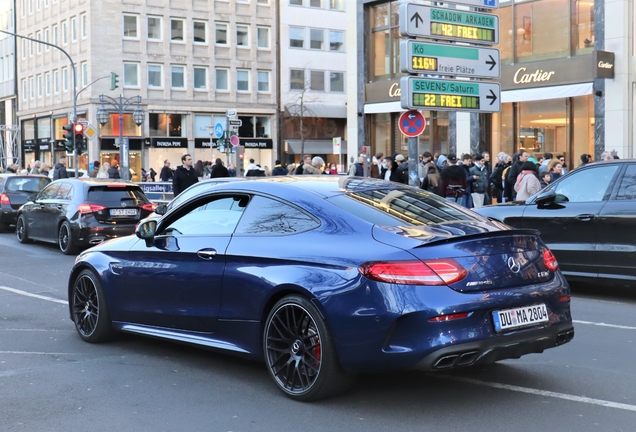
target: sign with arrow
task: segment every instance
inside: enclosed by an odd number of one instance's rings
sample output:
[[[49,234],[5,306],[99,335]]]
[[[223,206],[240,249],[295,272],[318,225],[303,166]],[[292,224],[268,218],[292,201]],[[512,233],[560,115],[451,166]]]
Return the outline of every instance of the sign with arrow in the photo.
[[[437,72],[441,75],[450,76],[459,76],[475,78],[500,78],[500,54],[498,49],[471,47],[437,43],[425,43],[412,40],[401,40],[400,45],[400,60],[402,72],[419,73]]]
[[[407,111],[401,114],[398,122],[400,131],[407,137],[417,137],[424,131],[427,124],[425,119],[422,114],[418,111],[413,110],[411,111]]]
[[[500,85],[496,83],[489,83],[472,81],[448,80],[435,80],[412,76],[402,77],[400,82],[401,92],[401,105],[403,109],[414,110],[424,109],[429,110],[442,110],[464,112],[477,112],[492,113],[501,111]]]
[[[401,36],[423,37],[449,41],[491,45],[499,43],[499,19],[497,15],[426,6],[412,3],[402,3],[400,7],[400,32]]]

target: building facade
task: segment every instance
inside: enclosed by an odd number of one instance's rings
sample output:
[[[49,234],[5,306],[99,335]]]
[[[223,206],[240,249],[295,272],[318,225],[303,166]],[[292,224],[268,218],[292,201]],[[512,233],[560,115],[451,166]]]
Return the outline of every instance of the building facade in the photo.
[[[72,59],[77,82],[77,95],[73,90],[73,67],[64,53],[52,47],[25,40],[18,43],[17,73],[19,100],[18,118],[22,131],[21,141],[25,164],[35,160],[54,164],[64,152],[62,126],[67,123],[76,96],[78,118],[85,118],[99,130],[99,138],[89,142],[88,154],[80,156],[80,168],[87,168],[90,161],[119,163],[119,113],[107,104],[105,108],[111,110],[110,120],[103,126],[97,124],[96,114],[101,105],[99,95],[141,97],[141,106],[146,114],[144,123],[139,127],[132,121],[132,106],[123,116],[123,135],[129,139],[132,180],[140,180],[141,168],[160,170],[165,159],[178,166],[184,153],[191,153],[194,160],[212,160],[226,157],[215,148],[217,140],[210,127],[219,123],[226,125],[226,110],[236,110],[241,124],[237,132],[245,149],[245,157],[271,161],[276,148],[277,43],[277,2],[273,0],[144,0],[91,2],[87,0],[18,0],[16,32],[61,47]],[[110,71],[119,75],[119,88],[111,92],[109,88]],[[35,146],[28,146],[29,137],[33,139]]]
[[[16,39],[11,35],[4,33],[0,33],[0,168],[5,169],[7,165],[15,162],[20,163],[20,154],[18,142],[19,131],[17,126],[16,117],[17,104],[16,97],[17,93],[15,75],[15,53]],[[0,30],[15,34],[14,0],[1,0],[0,5]]]
[[[587,153],[597,157],[607,149],[624,158],[634,156],[634,32],[635,12],[632,2],[625,0],[555,0],[511,1],[501,0],[499,9],[494,11],[500,18],[500,43],[496,46],[501,52],[502,111],[497,114],[423,112],[429,123],[425,132],[420,138],[419,151],[469,153],[488,151],[495,154],[501,151],[511,154],[524,150],[537,154],[548,152],[565,156],[568,167],[578,166],[581,154]],[[402,110],[400,106],[399,79],[403,75],[399,69],[399,1],[358,0],[356,15],[358,35],[363,41],[359,46],[356,77],[365,84],[358,86],[357,113],[350,112],[349,119],[357,118],[357,146],[368,145],[372,152],[407,152],[406,139],[397,129],[397,118]]]
[[[341,164],[341,171],[347,166],[346,143],[346,120],[347,86],[345,80],[347,69],[347,57],[355,54],[356,50],[350,51],[346,44],[347,7],[354,8],[353,3],[342,0],[282,0],[280,4],[280,82],[281,138],[287,163],[300,161],[303,153],[320,156],[328,163]],[[333,138],[340,138],[341,146],[334,146]]]

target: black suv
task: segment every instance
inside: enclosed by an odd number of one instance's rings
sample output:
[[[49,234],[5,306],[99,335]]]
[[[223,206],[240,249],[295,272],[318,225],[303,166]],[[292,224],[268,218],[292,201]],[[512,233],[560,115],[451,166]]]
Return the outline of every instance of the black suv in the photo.
[[[19,241],[23,243],[35,240],[57,243],[64,254],[75,254],[79,249],[98,244],[107,239],[133,234],[137,223],[142,219],[148,217],[154,210],[156,205],[150,202],[140,187],[132,182],[103,179],[80,180],[72,179],[62,179],[53,182],[36,195],[31,196],[18,213],[16,234]]]

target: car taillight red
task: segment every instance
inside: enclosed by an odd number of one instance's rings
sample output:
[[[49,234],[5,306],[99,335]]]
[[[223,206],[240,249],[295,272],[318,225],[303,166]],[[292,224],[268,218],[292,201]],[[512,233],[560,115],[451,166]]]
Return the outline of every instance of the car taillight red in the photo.
[[[0,196],[0,204],[10,205],[10,200],[7,194],[6,193],[2,193]]]
[[[467,273],[465,269],[453,259],[438,259],[440,260],[421,261],[375,262],[365,263],[359,267],[360,273],[369,279],[384,282],[397,284],[420,285],[439,285],[452,284],[466,277]]]
[[[158,204],[152,203],[148,203],[141,206],[141,209],[152,212],[153,211],[156,209],[157,205]]]
[[[544,263],[547,268],[553,272],[558,270],[558,263],[554,255],[551,251],[552,250],[545,248],[547,249],[543,249],[543,255]]]
[[[81,214],[88,214],[100,211],[106,209],[106,207],[104,206],[93,204],[80,204],[78,207],[78,212]]]
[[[453,320],[466,318],[472,314],[472,312],[463,312],[465,313],[460,313],[445,315],[437,316],[429,319],[428,321],[431,322],[440,322],[449,321]]]

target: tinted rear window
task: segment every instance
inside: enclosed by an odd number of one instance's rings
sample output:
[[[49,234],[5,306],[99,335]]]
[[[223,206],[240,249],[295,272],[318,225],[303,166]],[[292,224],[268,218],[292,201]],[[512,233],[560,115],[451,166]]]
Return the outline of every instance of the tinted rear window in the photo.
[[[370,223],[385,226],[423,225],[437,224],[454,221],[482,221],[480,217],[469,210],[456,206],[452,206],[445,200],[433,194],[415,189],[408,189],[380,189],[360,191],[336,196],[328,200],[346,211]]]
[[[8,178],[5,190],[7,192],[23,192],[34,193],[38,192],[43,189],[46,185],[50,183],[50,179],[41,177],[18,177],[14,178]]]
[[[139,187],[132,186],[122,187],[117,187],[100,186],[96,187],[91,187],[88,192],[87,200],[92,203],[97,203],[113,205],[119,205],[122,200],[133,200],[145,203],[149,202],[149,201],[143,192]]]

